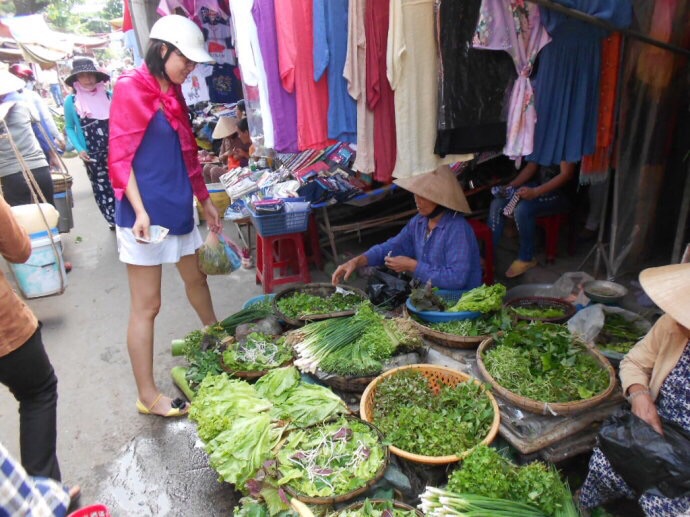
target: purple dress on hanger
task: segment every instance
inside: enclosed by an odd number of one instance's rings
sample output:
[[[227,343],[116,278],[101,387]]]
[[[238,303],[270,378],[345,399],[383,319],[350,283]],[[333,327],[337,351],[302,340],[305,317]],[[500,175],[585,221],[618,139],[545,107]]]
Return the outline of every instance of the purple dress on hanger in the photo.
[[[293,153],[298,152],[297,137],[297,117],[295,92],[289,93],[282,87],[279,68],[278,47],[276,36],[276,26],[274,0],[255,0],[252,9],[252,14],[257,27],[260,47],[264,62],[264,67],[268,82],[269,99],[270,109],[273,119],[274,142],[276,151]]]

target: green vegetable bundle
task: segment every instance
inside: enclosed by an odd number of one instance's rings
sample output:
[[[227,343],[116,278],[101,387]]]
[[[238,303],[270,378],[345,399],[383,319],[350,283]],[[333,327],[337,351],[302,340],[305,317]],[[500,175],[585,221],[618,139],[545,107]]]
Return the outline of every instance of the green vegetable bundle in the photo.
[[[299,358],[294,364],[304,371],[315,373],[318,368],[323,372],[347,376],[375,375],[382,371],[383,363],[401,349],[411,349],[420,348],[423,344],[419,331],[405,318],[386,319],[375,311],[370,303],[363,303],[353,317],[333,318],[309,324],[291,333],[290,340]]]
[[[496,311],[500,309],[507,291],[505,286],[499,283],[490,286],[482,285],[463,294],[456,304],[447,310],[450,312],[458,312],[469,311],[485,313]]]
[[[356,509],[345,509],[328,515],[328,517],[416,517],[417,513],[413,510],[407,510],[395,507],[393,500],[383,500],[373,501],[366,499],[362,505]]]
[[[524,318],[536,320],[540,320],[556,318],[561,318],[565,315],[565,311],[563,308],[555,307],[550,307],[542,308],[538,306],[529,306],[525,307],[511,307],[511,310],[516,314]]]
[[[354,310],[365,300],[357,294],[349,294],[335,293],[327,297],[322,297],[300,292],[295,292],[289,296],[283,297],[277,301],[277,305],[282,314],[291,319],[298,319],[301,317],[318,314],[326,314],[345,311]]]
[[[644,336],[645,332],[640,330],[634,322],[626,320],[621,314],[609,313],[605,313],[605,321],[604,326],[596,338],[597,345],[600,349],[625,354]]]
[[[544,402],[560,403],[587,399],[605,390],[609,384],[609,373],[592,355],[586,353],[584,345],[571,335],[567,328],[561,325],[546,323],[520,323],[511,330],[496,338],[496,345],[484,352],[483,361],[488,371],[498,384],[512,392],[531,399]]]
[[[486,437],[493,423],[494,411],[491,402],[483,387],[473,382],[462,382],[455,386],[443,386],[438,395],[434,394],[427,379],[422,373],[412,370],[403,370],[383,379],[377,387],[372,410],[373,421],[382,432],[387,440],[398,448],[417,455],[434,456],[458,455],[473,447]]]
[[[425,492],[421,496],[421,503],[420,507],[425,515],[429,517],[461,517],[465,516],[470,517],[548,517],[533,505],[498,498],[486,497],[473,494],[458,493],[433,487],[427,487]]]
[[[460,336],[482,336],[495,334],[496,332],[503,331],[510,329],[512,325],[512,320],[506,311],[501,310],[496,312],[488,314],[484,314],[478,318],[472,319],[457,320],[444,322],[429,322],[418,320],[422,324],[432,329],[437,331]]]
[[[226,368],[236,371],[262,371],[278,367],[292,359],[292,350],[286,343],[283,337],[278,338],[257,332],[252,332],[247,337],[246,341],[233,344],[223,352],[223,361]]]
[[[280,474],[279,485],[283,486],[287,485],[298,492],[311,497],[328,497],[346,494],[364,486],[376,477],[377,472],[383,467],[386,457],[385,447],[381,444],[377,433],[368,425],[360,421],[343,418],[333,422],[291,433],[277,455],[278,467]]]
[[[223,346],[223,341],[229,337],[226,331],[219,325],[214,325],[209,327],[204,330],[198,330],[190,332],[184,339],[181,346],[182,352],[189,364],[189,366],[186,371],[186,379],[191,389],[196,389],[203,379],[208,375],[216,375],[222,372],[220,357]],[[178,346],[173,341],[173,347]]]
[[[218,323],[229,334],[234,335],[237,327],[238,326],[245,323],[250,323],[264,318],[273,314],[272,303],[270,297],[265,297],[264,299],[245,308],[231,315]]]

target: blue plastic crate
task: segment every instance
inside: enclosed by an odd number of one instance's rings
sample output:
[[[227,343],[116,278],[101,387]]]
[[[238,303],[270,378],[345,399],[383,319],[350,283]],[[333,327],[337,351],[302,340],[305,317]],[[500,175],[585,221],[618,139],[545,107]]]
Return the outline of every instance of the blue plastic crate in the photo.
[[[408,297],[406,302],[406,306],[409,312],[414,315],[425,321],[435,323],[453,321],[468,319],[475,319],[481,316],[480,312],[467,311],[459,312],[423,311],[417,310]],[[467,290],[445,290],[439,289],[435,293],[442,298],[450,305],[454,305]]]
[[[274,214],[257,214],[251,206],[249,207],[250,216],[258,234],[263,237],[293,233],[301,233],[307,231],[311,209],[309,204],[304,203],[304,208],[298,207],[296,202],[286,199],[285,211]],[[287,206],[293,203],[293,207]]]

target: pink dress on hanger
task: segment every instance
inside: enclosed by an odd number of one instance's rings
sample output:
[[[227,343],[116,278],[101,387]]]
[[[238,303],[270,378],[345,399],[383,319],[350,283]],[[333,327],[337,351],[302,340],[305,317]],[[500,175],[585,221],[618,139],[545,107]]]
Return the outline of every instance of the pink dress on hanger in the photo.
[[[282,84],[286,91],[291,92],[295,91],[297,99],[298,139],[299,150],[312,149],[322,149],[335,142],[328,139],[328,90],[327,79],[325,75],[318,81],[314,82],[313,37],[313,9],[312,0],[275,0],[276,27],[278,44],[279,64]]]

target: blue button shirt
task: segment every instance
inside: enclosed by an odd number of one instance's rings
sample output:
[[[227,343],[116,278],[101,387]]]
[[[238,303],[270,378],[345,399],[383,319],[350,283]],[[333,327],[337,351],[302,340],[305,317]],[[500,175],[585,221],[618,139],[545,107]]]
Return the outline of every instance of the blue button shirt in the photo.
[[[478,243],[471,227],[462,214],[447,210],[427,239],[428,218],[420,215],[414,216],[399,234],[381,244],[374,246],[364,253],[370,266],[383,265],[385,257],[390,252],[392,256],[406,256],[419,261],[412,276],[424,283],[430,280],[433,286],[443,289],[457,290],[471,289],[481,285],[482,273]]]

